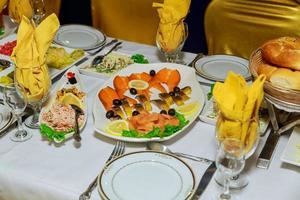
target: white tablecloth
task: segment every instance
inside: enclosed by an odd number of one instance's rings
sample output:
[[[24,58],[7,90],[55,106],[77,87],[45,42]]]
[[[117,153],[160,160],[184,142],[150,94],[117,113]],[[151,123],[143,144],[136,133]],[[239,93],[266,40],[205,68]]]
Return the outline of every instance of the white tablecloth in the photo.
[[[103,167],[114,146],[115,141],[104,137],[93,131],[93,120],[91,108],[93,98],[97,93],[99,87],[104,81],[99,79],[83,75],[82,80],[87,87],[88,93],[89,113],[87,125],[82,133],[82,141],[80,149],[75,147],[72,140],[68,141],[62,146],[56,146],[43,139],[38,131],[26,129],[34,134],[33,138],[25,142],[19,143],[13,142],[8,138],[12,133],[11,131],[5,136],[0,139],[0,200],[73,200],[78,199],[80,193],[86,189],[86,188]],[[300,200],[300,168],[290,165],[281,163],[280,157],[288,139],[286,135],[281,137],[276,150],[270,168],[267,170],[255,168],[256,160],[263,143],[266,138],[262,138],[261,143],[254,156],[247,161],[247,166],[245,170],[250,179],[250,183],[246,188],[234,192],[235,196],[243,200],[258,200],[262,199],[283,200]],[[170,141],[165,142],[172,150],[202,156],[210,159],[214,159],[216,151],[216,144],[214,136],[214,127],[197,120],[187,131],[186,131]],[[150,62],[159,62],[159,53],[155,47],[126,42],[119,51],[126,53],[141,53],[145,55],[149,58]],[[220,193],[222,189],[212,180],[203,195],[201,199],[206,200],[214,199],[215,195]],[[187,160],[196,174],[198,183],[207,165]],[[145,149],[144,144],[132,144],[128,143],[126,147],[126,152],[131,152]],[[185,53],[183,58],[187,63],[195,57],[195,54]],[[92,197],[95,200],[100,199],[97,191],[94,191]]]

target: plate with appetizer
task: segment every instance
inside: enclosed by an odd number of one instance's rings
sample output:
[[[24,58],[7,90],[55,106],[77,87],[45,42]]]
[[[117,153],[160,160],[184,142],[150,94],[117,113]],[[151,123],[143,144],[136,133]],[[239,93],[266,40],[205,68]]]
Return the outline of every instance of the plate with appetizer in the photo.
[[[39,119],[40,129],[41,134],[50,141],[52,141],[56,143],[60,143],[70,138],[74,135],[74,130],[76,127],[76,121],[78,122],[79,132],[83,129],[86,123],[87,119],[87,112],[86,93],[82,84],[80,80],[80,74],[76,68],[71,68],[64,74],[58,83],[54,91],[44,107],[42,108]],[[76,116],[76,109],[79,108],[80,112]]]
[[[91,65],[91,63],[94,58],[94,57],[80,66],[79,71],[83,74],[101,78],[104,79],[108,79],[119,71],[130,65],[134,63],[146,64],[150,62],[148,60],[144,55],[140,54],[133,54],[131,55],[114,51],[113,52],[109,54],[104,58],[102,62],[96,65]]]
[[[133,142],[162,141],[170,139],[184,131],[199,115],[205,103],[205,96],[199,84],[196,79],[195,70],[184,65],[169,63],[155,63],[151,64],[133,64],[129,67],[122,70],[110,78],[102,85],[94,99],[93,107],[94,127],[96,131],[105,136],[118,140]]]
[[[49,68],[49,72],[52,79],[59,75],[69,68],[77,61],[83,58],[87,54],[81,49],[73,49],[54,44],[52,44],[48,50],[46,54],[46,63]],[[10,61],[11,61],[9,57],[12,53],[13,49],[16,45],[16,34],[13,34],[1,40],[0,45],[0,54],[7,56]]]

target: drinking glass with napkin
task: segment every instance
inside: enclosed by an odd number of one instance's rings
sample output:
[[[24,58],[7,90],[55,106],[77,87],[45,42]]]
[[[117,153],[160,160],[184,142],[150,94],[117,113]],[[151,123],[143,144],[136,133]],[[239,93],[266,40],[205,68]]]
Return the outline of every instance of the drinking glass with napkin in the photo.
[[[219,141],[221,141],[226,138],[233,138],[241,140],[245,146],[245,153],[248,153],[254,147],[258,137],[259,115],[259,108],[263,99],[263,85],[266,78],[265,75],[260,75],[249,87],[244,78],[241,76],[230,71],[224,83],[217,82],[214,87],[213,92],[214,99],[219,113],[217,121],[217,137]]]
[[[157,34],[157,39],[156,37],[157,44],[161,50],[165,53],[178,53],[181,49],[183,45],[188,33],[187,26],[183,22],[189,10],[191,0],[164,0],[164,3],[153,3],[153,7],[156,7],[160,18]]]

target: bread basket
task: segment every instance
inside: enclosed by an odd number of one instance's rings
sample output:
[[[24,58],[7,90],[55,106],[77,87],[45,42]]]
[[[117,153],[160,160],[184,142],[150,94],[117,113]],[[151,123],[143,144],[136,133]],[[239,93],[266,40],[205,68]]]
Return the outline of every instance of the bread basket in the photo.
[[[276,101],[280,102],[291,108],[292,106],[299,107],[300,105],[300,91],[291,89],[289,89],[273,85],[270,81],[265,81],[264,86],[264,90],[266,94]],[[258,66],[262,64],[263,62],[261,50],[261,48],[256,49],[251,55],[249,62],[249,65],[250,71],[252,75],[256,79],[258,75],[257,72]]]

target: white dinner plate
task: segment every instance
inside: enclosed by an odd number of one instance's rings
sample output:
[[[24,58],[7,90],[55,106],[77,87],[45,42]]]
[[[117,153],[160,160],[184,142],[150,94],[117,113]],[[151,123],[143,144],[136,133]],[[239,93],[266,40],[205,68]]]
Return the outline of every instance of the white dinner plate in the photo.
[[[4,105],[0,104],[0,133],[4,131],[5,131],[5,129],[9,126],[13,119],[13,116],[9,109]]]
[[[300,127],[298,126],[296,126],[290,136],[287,144],[285,148],[281,157],[281,160],[284,162],[292,164],[300,167]]]
[[[106,36],[100,31],[92,27],[83,25],[64,25],[59,28],[59,29],[54,39],[54,41],[58,44],[71,48],[78,48],[86,50],[90,50],[99,47],[104,44],[106,40]]]
[[[248,66],[248,60],[239,57],[228,55],[213,55],[211,56],[206,56],[201,58],[195,62],[193,67],[195,68],[197,74],[207,79],[215,81],[223,81],[226,79],[228,71],[232,71],[243,76],[247,81],[251,78],[251,74],[249,69]]]
[[[130,142],[138,142],[161,141],[165,141],[170,139],[181,133],[189,126],[194,122],[200,113],[205,103],[205,96],[197,80],[196,81],[195,71],[193,68],[183,65],[172,63],[153,63],[149,64],[132,64],[120,71],[114,75],[103,84],[99,89],[97,93],[94,98],[93,106],[94,126],[95,130],[99,133],[105,136],[113,139],[125,141]],[[108,123],[112,121],[106,118],[106,111],[104,107],[99,99],[98,94],[102,89],[108,86],[114,88],[113,83],[114,78],[119,75],[122,76],[128,76],[133,73],[149,72],[151,70],[155,70],[156,72],[164,68],[176,69],[180,72],[181,80],[177,86],[181,88],[187,86],[191,86],[192,92],[190,98],[186,103],[189,103],[195,101],[199,101],[200,105],[197,111],[188,119],[189,123],[182,128],[182,129],[171,135],[166,137],[139,138],[114,135],[107,132],[106,128]],[[151,89],[152,94],[151,96],[151,100],[158,99],[158,92]],[[153,106],[153,112],[158,112],[161,110],[155,110],[155,106]],[[130,96],[128,91],[124,94]],[[134,98],[134,95],[129,97]]]
[[[195,186],[195,177],[191,168],[183,161],[173,155],[158,152],[148,151],[141,152],[136,152],[127,154],[116,159],[109,163],[103,170],[98,177],[98,190],[102,199],[119,200],[180,200],[189,199],[192,197]]]

